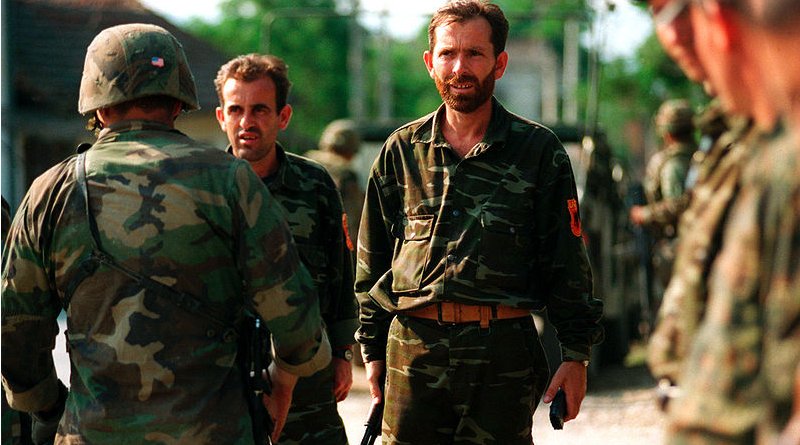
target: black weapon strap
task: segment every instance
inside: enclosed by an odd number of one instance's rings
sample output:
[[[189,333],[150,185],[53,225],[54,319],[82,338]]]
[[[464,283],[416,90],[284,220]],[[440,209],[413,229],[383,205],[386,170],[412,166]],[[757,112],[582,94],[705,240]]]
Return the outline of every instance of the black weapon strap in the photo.
[[[75,167],[78,187],[84,202],[85,213],[87,217],[93,244],[91,255],[80,266],[79,276],[73,280],[63,304],[66,311],[69,301],[78,284],[93,273],[102,264],[128,276],[143,288],[152,292],[182,309],[200,316],[222,328],[222,336],[225,341],[235,341],[238,337],[238,332],[232,324],[218,317],[216,313],[203,302],[192,295],[180,291],[141,274],[119,263],[110,255],[102,249],[99,238],[99,233],[96,221],[91,211],[85,166],[86,148],[82,145],[79,149]]]

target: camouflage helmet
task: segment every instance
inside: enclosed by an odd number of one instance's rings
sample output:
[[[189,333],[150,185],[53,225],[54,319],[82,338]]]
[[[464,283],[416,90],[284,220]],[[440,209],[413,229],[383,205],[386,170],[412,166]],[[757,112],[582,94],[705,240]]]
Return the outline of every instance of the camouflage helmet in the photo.
[[[693,123],[694,113],[688,101],[681,99],[674,99],[663,102],[656,115],[655,120],[656,128],[659,135],[669,134],[682,135],[692,132],[695,128]]]
[[[181,45],[173,35],[161,27],[149,24],[126,24],[108,28],[99,33],[88,47],[80,87],[78,111],[83,114],[139,98],[158,95],[165,95],[183,102],[183,110],[195,110],[199,108],[195,83]]]
[[[354,122],[351,120],[341,119],[330,122],[324,130],[320,138],[319,145],[320,150],[325,151],[331,151],[346,156],[353,155],[358,152],[361,141]]]

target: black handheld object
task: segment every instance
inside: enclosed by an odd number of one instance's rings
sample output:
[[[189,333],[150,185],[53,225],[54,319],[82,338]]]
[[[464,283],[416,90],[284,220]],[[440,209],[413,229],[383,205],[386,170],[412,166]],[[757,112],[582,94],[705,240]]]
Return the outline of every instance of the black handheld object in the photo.
[[[550,405],[550,421],[554,430],[562,430],[567,410],[566,397],[563,389],[559,389]]]
[[[255,316],[247,316],[240,339],[240,364],[242,368],[246,399],[252,422],[253,434],[257,444],[270,444],[269,438],[274,428],[274,424],[270,415],[263,403],[262,396],[271,394],[272,385],[269,378],[268,367],[271,361],[271,351],[270,334],[259,318]]]
[[[381,428],[383,413],[384,403],[383,401],[377,404],[372,404],[369,411],[367,420],[365,424],[365,433],[359,445],[373,445],[376,439],[381,436]]]
[[[376,439],[382,435],[382,422],[385,398],[385,384],[381,385],[382,398],[381,402],[371,404],[366,423],[365,424],[365,431],[360,443],[360,445],[373,445]],[[386,381],[382,377],[381,382]]]

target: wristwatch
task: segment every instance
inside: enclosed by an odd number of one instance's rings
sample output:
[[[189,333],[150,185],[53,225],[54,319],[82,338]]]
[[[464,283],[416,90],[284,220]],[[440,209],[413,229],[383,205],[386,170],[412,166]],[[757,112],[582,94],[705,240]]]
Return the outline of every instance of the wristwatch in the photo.
[[[589,360],[564,360],[567,361],[577,362],[583,364],[584,367],[588,368],[589,364]]]
[[[333,349],[332,352],[333,357],[337,357],[338,358],[346,361],[351,362],[353,358],[353,352],[348,346],[347,348]]]

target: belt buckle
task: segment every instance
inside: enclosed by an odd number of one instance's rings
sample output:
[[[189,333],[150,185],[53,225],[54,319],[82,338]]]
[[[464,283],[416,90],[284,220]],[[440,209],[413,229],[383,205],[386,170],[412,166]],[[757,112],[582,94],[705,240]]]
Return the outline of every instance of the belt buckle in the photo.
[[[436,303],[437,311],[437,320],[438,324],[448,326],[452,326],[457,324],[458,317],[456,314],[455,305],[453,308],[453,321],[445,321],[443,318],[443,310],[442,312],[443,303],[439,302],[441,303]]]

